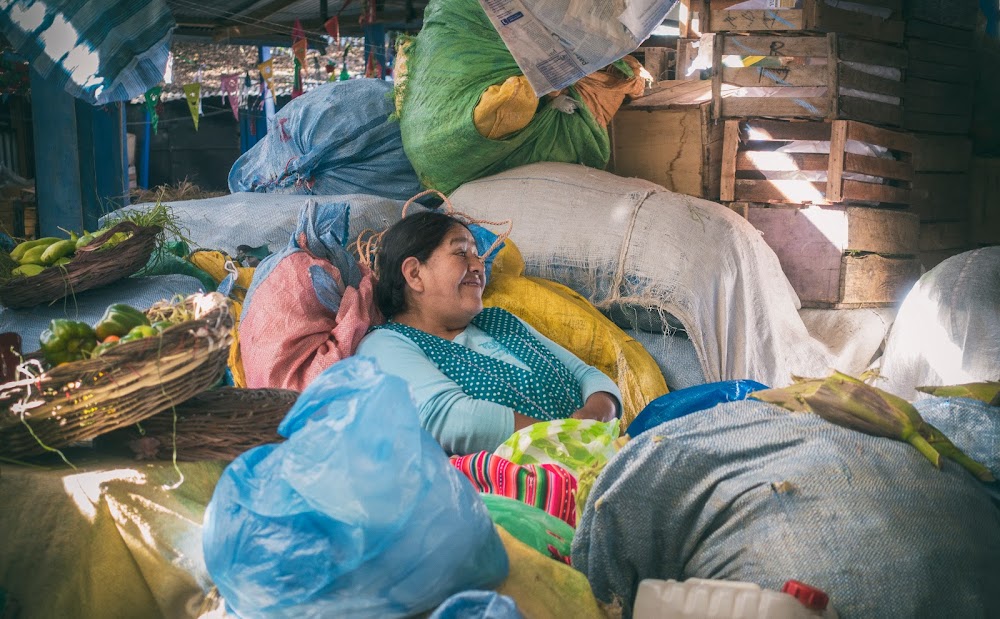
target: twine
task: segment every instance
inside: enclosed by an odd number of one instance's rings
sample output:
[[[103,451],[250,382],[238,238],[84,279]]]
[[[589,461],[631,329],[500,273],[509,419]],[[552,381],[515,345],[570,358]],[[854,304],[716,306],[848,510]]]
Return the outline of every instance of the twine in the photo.
[[[456,210],[447,196],[438,190],[428,189],[413,196],[402,206],[401,218],[405,218],[409,208],[417,199],[434,193],[442,199],[446,207],[445,214],[467,225],[475,225],[506,226],[506,230],[497,235],[497,240],[481,255],[484,259],[491,254],[508,239],[513,227],[513,221],[509,219],[494,221],[474,218],[470,215]],[[375,262],[385,230],[377,232],[371,229],[365,229],[358,236],[355,246],[359,261],[373,273],[377,279],[377,266]]]

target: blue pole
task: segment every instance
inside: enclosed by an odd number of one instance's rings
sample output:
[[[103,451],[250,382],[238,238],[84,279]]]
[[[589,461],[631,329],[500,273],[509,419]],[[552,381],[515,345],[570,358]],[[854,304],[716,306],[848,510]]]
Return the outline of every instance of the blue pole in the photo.
[[[75,101],[60,84],[55,84],[39,75],[35,70],[31,70],[30,78],[36,179],[36,194],[39,222],[39,232],[41,236],[63,236],[59,228],[78,230],[83,228],[83,215],[81,195],[80,161]]]
[[[264,102],[265,117],[266,121],[270,121],[274,117],[275,111],[276,93],[269,93],[270,97],[266,96],[267,92],[266,91]],[[259,47],[259,56],[262,63],[270,59],[272,55],[270,47],[266,46]],[[259,134],[258,139],[263,135]]]
[[[122,103],[114,103],[103,106],[93,106],[81,100],[76,100],[76,106],[79,152],[81,156],[79,162],[82,194],[83,224],[84,229],[96,229],[100,217],[125,205],[127,176],[123,176],[122,162],[123,126],[121,119]]]

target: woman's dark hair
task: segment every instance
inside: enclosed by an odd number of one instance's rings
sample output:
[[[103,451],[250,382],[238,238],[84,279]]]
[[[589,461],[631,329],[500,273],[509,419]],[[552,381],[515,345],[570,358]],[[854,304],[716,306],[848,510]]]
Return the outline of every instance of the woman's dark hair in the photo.
[[[441,243],[448,232],[455,225],[466,226],[463,222],[449,215],[438,212],[422,212],[407,216],[387,229],[380,240],[376,257],[377,280],[374,289],[375,302],[385,318],[389,319],[406,309],[405,289],[407,285],[402,272],[402,264],[408,257],[414,257],[423,264]]]

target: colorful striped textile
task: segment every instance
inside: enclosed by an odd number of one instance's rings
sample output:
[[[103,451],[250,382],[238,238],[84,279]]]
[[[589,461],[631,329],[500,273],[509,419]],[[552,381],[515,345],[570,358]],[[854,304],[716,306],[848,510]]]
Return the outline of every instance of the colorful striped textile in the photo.
[[[11,44],[18,55],[24,57],[41,77],[62,82],[69,93],[94,105],[127,100],[140,96],[163,79],[172,32],[176,24],[164,0],[21,0],[17,1],[0,1],[0,31]]]
[[[577,479],[563,467],[553,464],[539,464],[519,465],[486,451],[475,454],[451,457],[450,462],[469,479],[479,492],[512,498],[538,508],[564,521],[572,527],[576,526],[575,496],[577,485]]]

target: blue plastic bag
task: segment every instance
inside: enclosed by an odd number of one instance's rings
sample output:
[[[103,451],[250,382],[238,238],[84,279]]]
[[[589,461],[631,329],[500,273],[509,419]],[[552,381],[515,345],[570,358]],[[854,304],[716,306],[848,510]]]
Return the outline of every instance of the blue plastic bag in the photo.
[[[767,389],[767,386],[752,380],[729,380],[690,387],[671,392],[650,402],[629,425],[627,432],[633,438],[655,426],[687,415],[695,412],[709,409],[721,403],[743,400],[754,391]]]
[[[321,85],[286,104],[269,122],[266,136],[234,162],[228,178],[229,190],[234,193],[242,191],[270,193],[327,195],[368,194],[404,201],[420,191],[420,183],[404,152],[399,124],[389,119],[394,110],[391,83],[374,79],[358,79]]]
[[[225,470],[206,511],[203,538],[206,567],[230,609],[243,617],[401,617],[432,610],[452,594],[469,589],[490,589],[505,580],[508,570],[507,556],[482,500],[420,424],[405,381],[382,373],[371,359],[352,357],[330,367],[305,390],[278,429],[287,442],[259,447],[242,455]]]
[[[428,619],[523,619],[523,615],[519,611],[513,599],[493,591],[466,591],[452,596],[436,610]]]

